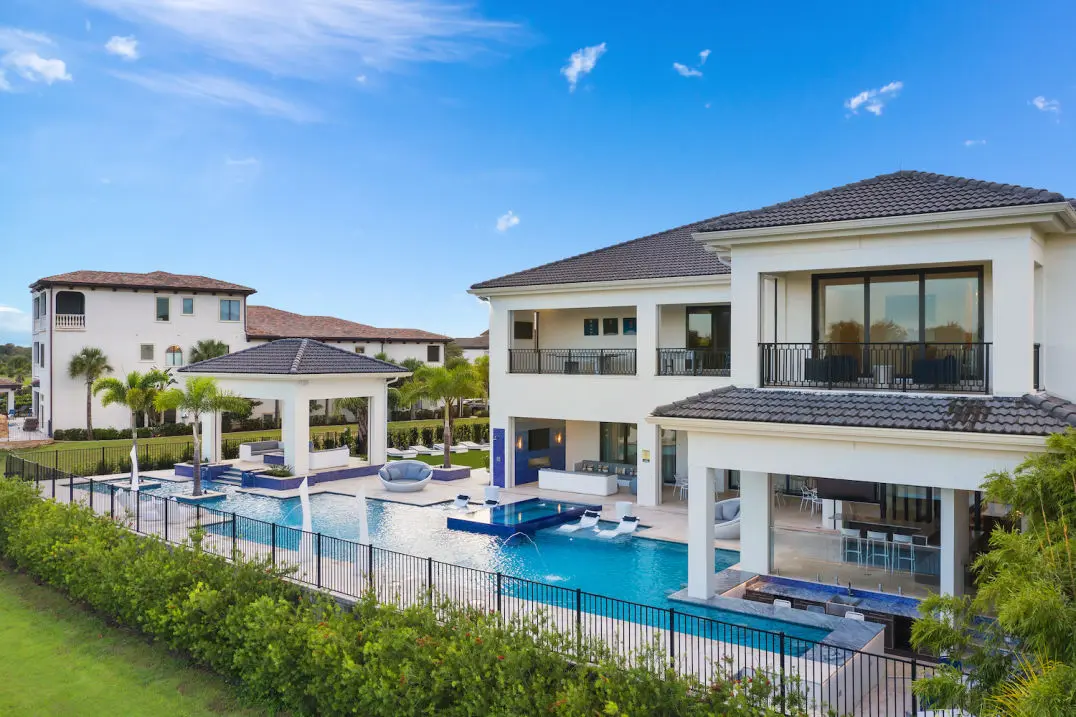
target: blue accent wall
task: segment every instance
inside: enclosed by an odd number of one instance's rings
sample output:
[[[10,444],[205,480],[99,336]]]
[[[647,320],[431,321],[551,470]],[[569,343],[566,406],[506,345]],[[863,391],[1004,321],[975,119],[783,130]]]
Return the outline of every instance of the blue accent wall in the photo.
[[[563,421],[522,421],[517,419],[515,423],[515,484],[520,485],[538,481],[538,471],[542,468],[565,469],[565,444],[563,439],[565,434],[565,425]],[[550,444],[547,449],[532,450],[528,444],[528,431],[547,427],[550,432]],[[558,445],[553,437],[559,432],[563,441]],[[547,465],[532,465],[532,460],[544,463],[548,461]]]
[[[505,487],[505,428],[493,428],[492,458],[493,485],[500,487]]]

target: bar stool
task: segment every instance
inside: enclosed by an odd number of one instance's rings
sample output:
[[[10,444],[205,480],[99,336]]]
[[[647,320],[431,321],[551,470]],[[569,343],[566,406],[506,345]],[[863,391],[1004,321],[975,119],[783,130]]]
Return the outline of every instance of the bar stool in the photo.
[[[901,563],[907,563],[909,568],[909,572],[914,573],[916,562],[914,536],[908,535],[893,534],[893,541],[894,544],[893,565],[894,572],[900,569]]]
[[[791,609],[792,605],[791,601],[786,599],[774,599],[773,604],[774,608],[780,608]]]
[[[847,561],[849,555],[856,555],[856,565],[862,565],[864,556],[862,534],[859,529],[849,528],[841,528],[842,562]]]
[[[850,620],[864,622],[866,617],[861,613],[853,611],[849,611],[844,614],[845,618]]]
[[[891,557],[889,538],[888,533],[881,531],[866,531],[867,543],[867,562],[871,567],[875,566],[877,558],[881,557],[883,561],[883,567],[885,571],[889,571],[890,567]]]

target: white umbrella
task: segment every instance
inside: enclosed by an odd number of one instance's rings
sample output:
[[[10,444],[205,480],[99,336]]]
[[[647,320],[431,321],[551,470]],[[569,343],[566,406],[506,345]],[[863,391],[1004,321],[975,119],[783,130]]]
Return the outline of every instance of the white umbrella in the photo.
[[[137,453],[137,445],[132,445],[131,453],[130,454],[132,463],[131,472],[131,490],[136,493],[139,489],[139,477]]]

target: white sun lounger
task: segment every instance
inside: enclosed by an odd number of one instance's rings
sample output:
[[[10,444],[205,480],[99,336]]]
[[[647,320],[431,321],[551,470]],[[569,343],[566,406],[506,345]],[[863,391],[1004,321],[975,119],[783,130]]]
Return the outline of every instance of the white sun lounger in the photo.
[[[481,444],[471,441],[461,441],[456,445],[462,446],[470,450],[484,450]]]
[[[637,529],[639,519],[635,516],[624,516],[616,528],[609,530],[600,530],[596,533],[599,537],[607,539],[622,535],[630,535]]]
[[[458,494],[453,504],[453,508],[461,509],[469,507],[469,495],[462,494]]]
[[[450,452],[455,453],[464,453],[468,452],[468,448],[461,444],[453,444],[450,449]],[[445,447],[444,443],[434,443],[433,448],[439,453],[443,453]]]
[[[410,450],[415,451],[417,455],[425,455],[432,456],[437,455],[443,452],[426,446],[420,445],[414,445],[410,446]]]
[[[418,455],[417,451],[410,449],[387,448],[386,451],[386,455],[391,458],[406,459],[414,458]]]
[[[585,510],[580,520],[575,523],[569,523],[559,526],[558,532],[571,533],[581,530],[595,527],[598,524],[600,517],[599,511]]]

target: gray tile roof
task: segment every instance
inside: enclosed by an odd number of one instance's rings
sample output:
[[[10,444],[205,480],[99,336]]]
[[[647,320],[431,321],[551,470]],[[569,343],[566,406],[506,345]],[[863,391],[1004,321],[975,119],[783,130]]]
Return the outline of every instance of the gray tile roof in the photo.
[[[394,364],[336,347],[312,339],[288,338],[266,343],[223,356],[188,365],[179,369],[180,373],[265,374],[290,374],[297,375],[361,373],[366,374],[389,373],[406,373],[406,370]]]
[[[699,231],[713,232],[840,221],[1038,204],[1070,201],[1062,195],[1047,190],[916,171],[901,171],[878,176],[754,210],[718,217],[704,225]]]
[[[729,274],[730,268],[691,237],[692,233],[711,220],[705,220],[582,254],[472,285],[473,290],[555,284]]]
[[[1027,395],[1020,397],[968,397],[911,395],[895,393],[809,392],[805,391],[726,387],[656,408],[653,416],[716,420],[945,431],[1039,436],[1062,431],[1076,424],[1076,405],[1046,394]]]

